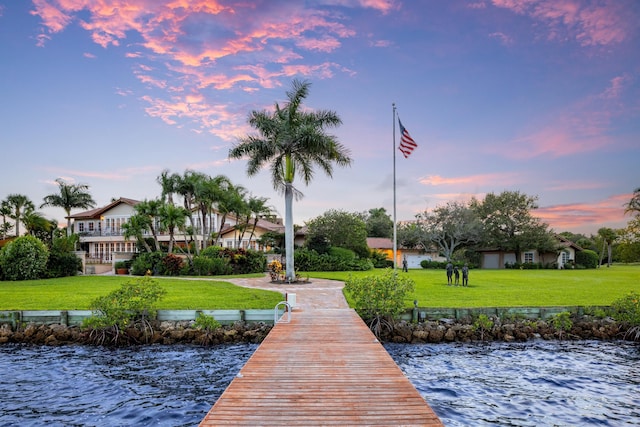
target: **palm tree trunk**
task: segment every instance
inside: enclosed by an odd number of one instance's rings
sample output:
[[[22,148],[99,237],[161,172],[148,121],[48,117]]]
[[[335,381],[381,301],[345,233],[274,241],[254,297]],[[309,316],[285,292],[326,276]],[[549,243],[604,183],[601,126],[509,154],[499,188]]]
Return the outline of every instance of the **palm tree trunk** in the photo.
[[[295,281],[294,254],[294,239],[293,216],[292,212],[293,196],[293,189],[291,183],[285,183],[285,241],[286,263],[286,278],[290,281]]]

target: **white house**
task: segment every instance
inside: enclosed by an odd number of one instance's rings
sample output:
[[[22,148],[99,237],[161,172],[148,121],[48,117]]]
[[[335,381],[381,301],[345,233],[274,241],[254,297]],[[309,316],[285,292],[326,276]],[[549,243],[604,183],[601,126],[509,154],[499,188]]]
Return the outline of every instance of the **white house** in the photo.
[[[137,250],[135,239],[125,239],[123,227],[135,213],[135,206],[141,201],[125,198],[120,198],[105,206],[71,215],[73,232],[79,235],[80,247],[88,264],[109,264],[118,259],[129,259]],[[242,247],[265,251],[269,249],[259,245],[258,240],[265,233],[270,231],[284,234],[284,226],[281,221],[271,222],[260,218],[252,235],[251,225],[242,235],[238,230],[236,217],[227,216],[220,237],[218,244],[224,247],[233,248]],[[218,232],[221,219],[219,213],[214,213],[205,219],[209,231]],[[198,242],[203,242],[202,229],[202,222],[200,213],[194,211],[193,216]],[[176,245],[184,247],[191,238],[183,232],[177,230],[174,235]],[[169,243],[169,237],[168,232],[157,232],[159,243]],[[151,233],[147,233],[145,237],[151,237]]]

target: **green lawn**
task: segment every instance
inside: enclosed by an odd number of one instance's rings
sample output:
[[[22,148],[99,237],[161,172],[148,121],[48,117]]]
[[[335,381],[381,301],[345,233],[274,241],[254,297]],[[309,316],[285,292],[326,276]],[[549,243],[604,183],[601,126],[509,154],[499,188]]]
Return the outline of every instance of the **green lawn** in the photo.
[[[107,294],[132,278],[120,276],[79,276],[67,278],[12,282],[0,281],[0,311],[17,310],[86,310],[96,297]],[[158,279],[161,285],[168,293],[158,304],[158,309],[271,309],[284,298],[281,293],[240,287],[223,281],[223,276],[214,280],[196,280],[165,278]]]
[[[405,300],[407,307],[413,307],[413,300],[417,299],[420,307],[500,307],[533,306],[596,306],[609,305],[615,300],[633,291],[640,292],[640,265],[615,265],[610,268],[583,270],[470,270],[469,288],[447,286],[445,270],[410,270],[407,274],[416,282],[416,291]],[[113,276],[80,276],[58,279],[12,282],[0,282],[0,310],[57,310],[88,309],[92,300],[117,288],[131,277]],[[168,293],[159,304],[159,309],[271,309],[283,298],[280,293],[239,287],[224,281],[224,277],[216,277],[216,280],[191,280],[184,278],[164,278],[158,279]],[[379,274],[381,270],[363,272],[325,272],[303,273],[303,276],[341,280],[346,280],[350,276],[364,276]]]
[[[632,291],[640,292],[640,265],[615,265],[609,268],[582,270],[470,270],[469,287],[447,287],[446,274],[444,270],[411,270],[407,273],[403,273],[399,270],[398,274],[405,274],[412,278],[416,285],[416,292],[405,300],[408,307],[412,307],[414,299],[418,300],[419,307],[488,307],[545,306],[605,306]],[[365,276],[379,273],[377,272],[319,272],[309,273],[310,277],[345,280],[351,275],[356,276]]]

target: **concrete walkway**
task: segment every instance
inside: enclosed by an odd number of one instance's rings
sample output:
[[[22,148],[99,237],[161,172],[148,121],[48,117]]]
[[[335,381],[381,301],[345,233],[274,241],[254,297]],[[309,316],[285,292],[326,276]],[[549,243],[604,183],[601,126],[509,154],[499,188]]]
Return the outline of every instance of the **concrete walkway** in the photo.
[[[223,280],[243,287],[264,289],[283,293],[283,301],[285,293],[291,293],[296,294],[296,307],[301,310],[330,309],[342,309],[349,308],[342,292],[344,286],[343,282],[331,280],[323,279],[310,278],[310,283],[290,284],[280,284],[272,283],[268,275],[261,278],[243,278],[225,279]]]

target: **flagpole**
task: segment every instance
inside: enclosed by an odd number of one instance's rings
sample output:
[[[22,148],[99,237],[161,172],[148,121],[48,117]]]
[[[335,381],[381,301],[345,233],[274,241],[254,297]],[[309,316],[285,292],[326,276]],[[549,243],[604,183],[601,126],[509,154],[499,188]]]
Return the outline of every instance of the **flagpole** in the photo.
[[[395,273],[397,267],[397,234],[396,211],[396,166],[395,133],[396,105],[393,102],[392,104],[393,110],[393,143],[392,147],[393,151],[393,268]]]

